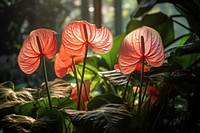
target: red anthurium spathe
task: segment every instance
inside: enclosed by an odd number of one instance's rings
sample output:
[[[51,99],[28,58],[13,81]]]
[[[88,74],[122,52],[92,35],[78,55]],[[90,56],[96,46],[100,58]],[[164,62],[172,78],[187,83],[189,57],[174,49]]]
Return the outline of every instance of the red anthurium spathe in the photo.
[[[137,64],[139,65],[135,68],[135,70],[142,71],[142,68],[141,64]],[[144,72],[149,72],[150,70],[150,68],[149,67],[145,65],[144,68]],[[117,65],[114,65],[114,69],[119,69],[119,64],[115,64]]]
[[[164,61],[164,49],[163,45],[162,40],[159,33],[155,30],[151,28],[146,26],[143,26],[129,33],[124,39],[121,45],[118,55],[118,59],[119,67],[122,73],[127,74],[129,74],[135,70],[140,63],[141,59],[144,58],[149,65],[153,66],[154,67],[158,67],[162,65]],[[141,36],[143,36],[144,40],[144,57],[143,56],[141,42]]]
[[[109,30],[108,28],[104,27],[97,29],[95,25],[93,24],[91,24],[86,21],[75,21],[70,23],[65,27],[65,28],[62,34],[62,42],[66,48],[69,53],[73,55],[84,55],[86,51],[86,45],[90,45],[91,49],[95,52],[104,54],[105,53],[109,52],[112,47],[113,42],[113,38],[112,34]]]
[[[19,53],[18,58],[18,63],[20,68],[24,73],[28,74],[32,74],[38,67],[40,63],[40,56],[45,56],[49,59],[53,58],[57,52],[58,48],[58,44],[55,36],[56,34],[56,32],[52,30],[41,28],[42,29],[37,29],[31,32],[27,37],[23,43],[23,45]],[[38,36],[41,46],[41,47],[39,46],[37,38]]]
[[[83,85],[82,89],[81,98],[82,103],[88,102],[88,99],[89,101],[92,97],[90,94],[90,81],[89,80],[85,80],[85,83],[84,81],[86,89],[85,90],[84,85]],[[73,100],[77,103],[78,103],[78,96],[77,87],[74,87],[71,93],[71,95],[70,95]]]
[[[54,65],[54,69],[57,76],[57,77],[61,78],[65,76],[65,75],[73,70],[73,65],[72,58],[74,58],[75,65],[76,64],[80,63],[83,59],[83,56],[77,56],[71,57],[73,56],[69,54],[65,48],[63,44],[62,44],[60,48],[60,50],[56,57]]]
[[[160,94],[159,90],[153,86],[148,86],[146,91],[146,95],[147,93],[150,97],[150,103],[152,104],[156,103]]]

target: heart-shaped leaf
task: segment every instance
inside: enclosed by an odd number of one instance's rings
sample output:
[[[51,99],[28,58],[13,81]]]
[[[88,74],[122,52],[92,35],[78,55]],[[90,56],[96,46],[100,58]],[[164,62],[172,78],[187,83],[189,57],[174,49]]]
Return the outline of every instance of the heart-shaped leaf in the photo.
[[[37,120],[32,124],[31,129],[31,133],[42,133],[46,132],[51,133],[62,133],[63,131],[63,119],[62,115],[58,110],[54,109],[49,110],[48,108],[42,108],[38,110],[37,115]]]
[[[121,98],[116,96],[112,94],[102,94],[104,95],[100,95],[93,98],[88,104],[88,110],[93,110],[98,108],[107,104],[112,104],[110,103],[117,104],[122,104],[124,103],[122,99]]]
[[[77,129],[83,133],[124,133],[128,132],[132,117],[131,113],[127,110],[123,104],[108,104],[106,105],[101,107],[95,110],[91,111],[78,111],[67,109],[64,110],[65,113],[70,116],[71,119],[74,125]]]

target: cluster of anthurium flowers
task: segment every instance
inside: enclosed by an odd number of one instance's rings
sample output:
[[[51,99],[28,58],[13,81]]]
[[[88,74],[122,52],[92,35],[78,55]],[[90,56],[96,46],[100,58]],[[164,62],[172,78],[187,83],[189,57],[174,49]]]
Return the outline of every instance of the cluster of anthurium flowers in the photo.
[[[57,32],[47,29],[37,29],[31,32],[25,40],[18,56],[18,62],[19,66],[23,72],[27,74],[31,74],[36,71],[40,63],[40,57],[42,57],[43,67],[46,86],[49,100],[50,108],[52,108],[51,102],[50,95],[48,91],[48,82],[45,65],[45,57],[48,59],[55,57],[54,69],[57,77],[61,78],[65,76],[68,72],[74,72],[75,79],[77,79],[76,67],[75,65],[83,61],[83,67],[81,77],[81,83],[76,80],[77,87],[72,90],[71,96],[78,105],[78,109],[81,109],[81,103],[87,102],[88,100],[92,98],[89,94],[89,81],[84,81],[84,73],[87,54],[88,46],[95,52],[102,54],[106,53],[110,51],[113,45],[113,37],[111,33],[108,28],[104,27],[97,29],[94,24],[91,24],[85,21],[75,21],[68,24],[65,28],[62,34],[62,45],[61,43],[59,53],[58,51],[58,44],[55,36]],[[164,59],[164,50],[161,38],[158,32],[151,28],[144,26],[133,31],[126,36],[123,41],[119,51],[118,58],[118,65],[114,68],[119,68],[123,74],[129,74],[136,70],[141,70],[144,72],[149,71],[148,67],[144,65],[144,59],[150,65],[155,67],[162,66]]]

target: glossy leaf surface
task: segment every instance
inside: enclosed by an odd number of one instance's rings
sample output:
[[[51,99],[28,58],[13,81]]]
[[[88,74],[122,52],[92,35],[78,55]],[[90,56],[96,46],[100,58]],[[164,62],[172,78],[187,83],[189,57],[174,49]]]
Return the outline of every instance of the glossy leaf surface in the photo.
[[[65,113],[70,116],[71,119],[73,123],[76,127],[79,130],[84,133],[94,132],[97,133],[124,133],[128,132],[129,127],[131,122],[131,113],[125,108],[123,104],[108,104],[104,106],[92,111],[78,111],[67,109],[64,110]]]

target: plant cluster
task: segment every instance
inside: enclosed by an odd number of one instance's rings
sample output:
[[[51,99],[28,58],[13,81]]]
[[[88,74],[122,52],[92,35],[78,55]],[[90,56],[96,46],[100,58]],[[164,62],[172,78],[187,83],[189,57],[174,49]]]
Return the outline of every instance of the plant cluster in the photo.
[[[200,86],[198,82],[200,81],[200,42],[198,32],[191,32],[191,34],[179,38],[182,44],[173,48],[166,49],[174,40],[173,19],[162,13],[150,14],[144,15],[141,21],[133,19],[127,26],[126,32],[114,38],[108,28],[102,27],[98,29],[95,25],[83,20],[81,21],[74,21],[67,24],[62,33],[62,43],[59,50],[55,31],[42,28],[34,30],[27,36],[19,53],[18,58],[18,63],[21,70],[27,74],[31,74],[35,72],[41,63],[43,69],[44,81],[39,88],[23,88],[19,91],[15,91],[14,85],[8,81],[0,84],[0,107],[1,127],[5,133],[12,132],[29,132],[33,133],[37,132],[60,133],[68,132],[99,133],[144,133],[199,132],[200,128],[199,124],[200,120],[199,109],[195,106],[199,105],[200,99]],[[142,15],[157,3],[162,1],[154,1],[141,0],[137,10],[131,14],[134,17]],[[46,59],[50,59],[54,64],[54,69],[58,78],[52,81],[48,81],[46,63]],[[69,74],[71,77],[67,82],[61,78]],[[94,52],[89,55],[89,48]],[[187,6],[179,4],[179,8],[182,7]],[[161,21],[157,22],[158,18]]]

